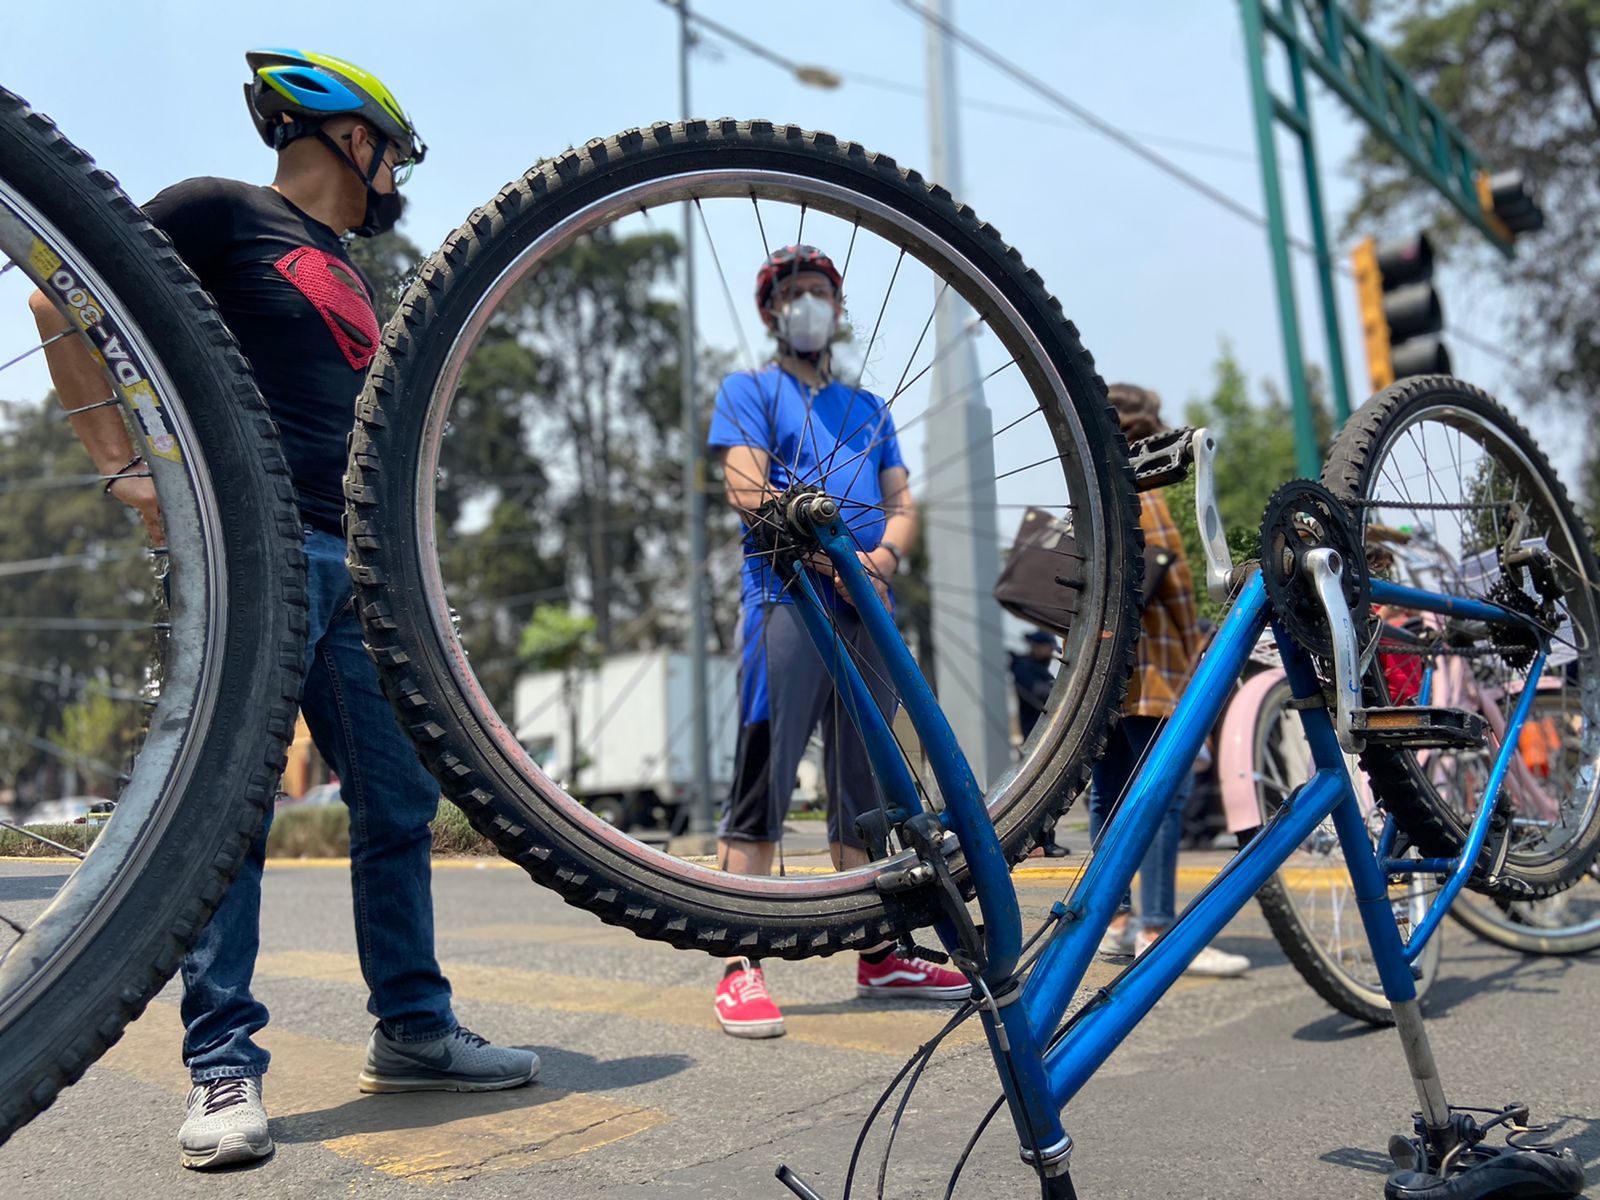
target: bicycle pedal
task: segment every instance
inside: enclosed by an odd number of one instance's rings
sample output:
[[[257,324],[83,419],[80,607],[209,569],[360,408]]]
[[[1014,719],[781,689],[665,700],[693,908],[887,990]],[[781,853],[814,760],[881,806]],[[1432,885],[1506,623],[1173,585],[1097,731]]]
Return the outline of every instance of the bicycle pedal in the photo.
[[[1570,1148],[1558,1150],[1477,1147],[1464,1152],[1445,1176],[1423,1170],[1400,1170],[1388,1175],[1384,1190],[1385,1200],[1493,1200],[1515,1196],[1519,1200],[1566,1200],[1581,1197],[1586,1177],[1582,1162]]]
[[[1481,715],[1451,708],[1418,706],[1357,708],[1352,714],[1352,731],[1370,744],[1418,749],[1476,748],[1484,744],[1488,725]]]

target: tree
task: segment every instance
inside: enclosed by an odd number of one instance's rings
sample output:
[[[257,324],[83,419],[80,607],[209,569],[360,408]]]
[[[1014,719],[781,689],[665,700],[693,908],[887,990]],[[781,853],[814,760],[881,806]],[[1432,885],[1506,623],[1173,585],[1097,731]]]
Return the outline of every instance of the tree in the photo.
[[[373,286],[375,311],[381,324],[387,321],[392,314],[401,295],[415,277],[423,257],[421,250],[404,234],[395,229],[371,238],[352,238],[347,247],[352,261],[366,276]]]
[[[531,670],[560,672],[562,679],[563,703],[568,721],[568,754],[570,759],[561,771],[567,788],[574,787],[587,762],[580,750],[580,692],[582,676],[598,666],[602,656],[595,641],[596,622],[592,616],[572,613],[562,605],[542,605],[534,610],[520,637],[519,654],[524,665]]]
[[[0,525],[0,560],[9,567],[0,593],[0,784],[15,791],[21,809],[54,796],[86,792],[114,796],[126,749],[135,745],[146,711],[140,701],[152,636],[154,575],[141,524],[131,510],[104,497],[98,476],[51,393],[39,402],[0,403],[0,478],[6,497],[7,521]]]
[[[1359,11],[1391,24],[1391,53],[1468,136],[1491,171],[1521,170],[1533,186],[1547,215],[1547,230],[1526,240],[1513,263],[1505,264],[1392,149],[1374,135],[1366,135],[1351,164],[1363,191],[1348,220],[1349,230],[1432,228],[1439,249],[1459,252],[1485,282],[1509,287],[1513,305],[1506,345],[1519,364],[1519,388],[1525,401],[1560,399],[1592,415],[1600,412],[1600,95],[1596,91],[1600,46],[1600,6],[1592,0],[1369,0]]]
[[[677,239],[665,231],[620,237],[605,229],[573,245],[513,291],[490,324],[500,337],[514,340],[533,366],[531,402],[522,409],[529,430],[543,445],[563,452],[544,456],[552,471],[550,498],[555,501],[569,575],[583,576],[600,646],[612,648],[620,621],[646,617],[655,597],[654,572],[675,565],[681,570],[682,460],[678,358],[680,311],[661,291],[673,280],[679,249]]]
[[[675,289],[679,244],[671,234],[600,231],[555,256],[503,297],[464,366],[441,449],[436,500],[439,551],[448,595],[459,614],[462,640],[490,700],[503,710],[526,660],[518,651],[521,632],[540,605],[576,606],[594,616],[594,639],[605,653],[682,641],[688,620],[679,337],[681,315]],[[738,596],[737,519],[709,481],[707,511],[712,631],[719,646],[733,644]],[[727,355],[703,347],[700,359],[706,410]]]

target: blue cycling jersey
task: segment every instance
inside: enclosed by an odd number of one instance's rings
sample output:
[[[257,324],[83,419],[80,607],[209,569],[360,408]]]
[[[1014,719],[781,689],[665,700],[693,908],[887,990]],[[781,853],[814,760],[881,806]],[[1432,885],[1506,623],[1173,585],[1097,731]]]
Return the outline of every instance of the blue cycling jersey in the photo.
[[[886,526],[880,473],[904,465],[888,406],[875,394],[835,381],[813,390],[773,363],[757,372],[740,372],[727,377],[718,391],[707,443],[713,451],[735,446],[750,446],[770,454],[768,481],[780,491],[797,482],[819,484],[840,503],[845,520],[863,552],[879,546]],[[752,554],[745,561],[741,596],[747,609],[766,601],[792,602],[766,560]]]

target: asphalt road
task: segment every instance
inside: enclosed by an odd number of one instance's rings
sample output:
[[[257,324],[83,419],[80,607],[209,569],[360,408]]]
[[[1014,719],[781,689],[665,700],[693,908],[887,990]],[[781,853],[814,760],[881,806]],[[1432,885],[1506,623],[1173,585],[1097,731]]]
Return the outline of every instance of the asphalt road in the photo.
[[[537,1086],[487,1095],[360,1096],[354,1084],[370,1024],[354,956],[346,873],[335,865],[270,868],[258,991],[274,1014],[263,1040],[275,1056],[265,1092],[279,1151],[268,1163],[216,1177],[181,1170],[174,1141],[185,1094],[175,990],[169,989],[86,1078],[0,1150],[0,1195],[22,1199],[356,1196],[487,1200],[504,1197],[787,1197],[772,1172],[787,1161],[829,1200],[841,1200],[846,1163],[864,1114],[902,1061],[945,1020],[946,1007],[857,1001],[849,959],[772,964],[768,978],[788,1017],[789,1036],[773,1042],[738,1042],[719,1033],[711,1009],[715,964],[606,927],[499,864],[442,866],[435,874],[440,950],[463,1022],[493,1039],[537,1048],[545,1064]],[[1333,1014],[1293,974],[1253,908],[1240,916],[1218,943],[1258,963],[1242,981],[1184,981],[1163,1001],[1074,1103],[1066,1122],[1075,1139],[1074,1177],[1085,1200],[1107,1197],[1381,1197],[1387,1136],[1408,1127],[1413,1099],[1392,1031],[1366,1031]],[[1591,1187],[1600,1186],[1599,958],[1540,961],[1496,950],[1449,926],[1443,966],[1430,998],[1431,1029],[1446,1086],[1456,1103],[1488,1105],[1524,1098],[1589,1165]],[[947,1042],[909,1105],[887,1176],[887,1196],[940,1196],[955,1158],[998,1087],[975,1021]],[[956,1195],[994,1197],[1038,1195],[1003,1117],[979,1144]],[[0,863],[0,893],[46,894],[51,866]],[[1036,918],[1063,888],[1063,879],[1030,877],[1022,899]],[[872,1139],[855,1195],[871,1195],[883,1141]],[[1183,882],[1200,875],[1191,858]]]

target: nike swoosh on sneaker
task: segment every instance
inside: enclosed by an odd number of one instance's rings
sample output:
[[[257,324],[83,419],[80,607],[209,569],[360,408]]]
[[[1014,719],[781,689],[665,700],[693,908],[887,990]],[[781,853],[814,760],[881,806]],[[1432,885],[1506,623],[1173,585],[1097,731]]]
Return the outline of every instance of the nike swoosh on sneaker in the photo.
[[[435,1070],[444,1071],[450,1067],[453,1056],[448,1048],[441,1048],[437,1051],[426,1053],[414,1048],[405,1048],[399,1052],[407,1058]]]

